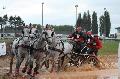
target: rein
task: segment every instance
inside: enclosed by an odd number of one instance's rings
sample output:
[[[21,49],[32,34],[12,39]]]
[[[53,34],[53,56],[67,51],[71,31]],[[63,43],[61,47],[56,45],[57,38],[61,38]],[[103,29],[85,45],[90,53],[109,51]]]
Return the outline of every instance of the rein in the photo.
[[[41,40],[45,41],[43,40],[45,39],[39,38],[36,40],[35,40],[31,46],[31,49],[36,51],[45,52],[46,50],[47,49],[43,49],[47,47],[45,46],[47,45],[43,46],[43,48],[36,48],[32,47],[36,44],[34,43],[40,40],[42,42],[39,44],[43,43]]]
[[[64,44],[62,40],[60,43],[57,43],[55,47],[50,47],[49,45],[48,49],[53,50],[59,52],[60,52],[60,56],[63,52],[64,55],[63,50],[64,52]],[[61,51],[61,49],[57,49],[56,46],[59,44],[62,44],[63,47]]]

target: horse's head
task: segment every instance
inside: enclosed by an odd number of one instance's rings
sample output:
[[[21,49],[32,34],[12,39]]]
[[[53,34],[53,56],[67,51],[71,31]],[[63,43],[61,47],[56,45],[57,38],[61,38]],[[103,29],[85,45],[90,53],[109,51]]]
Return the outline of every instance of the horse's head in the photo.
[[[31,39],[34,39],[38,37],[39,35],[39,33],[37,29],[36,28],[32,28],[30,31],[30,35]]]
[[[48,43],[52,43],[53,38],[55,34],[56,33],[52,30],[46,30],[42,32],[42,38],[46,40]]]
[[[24,28],[22,32],[23,32],[23,36],[29,36],[30,30],[29,28]]]
[[[21,43],[25,44],[29,42],[29,38],[30,30],[27,26],[25,27],[24,28],[22,31],[23,36],[22,34],[22,41],[21,39],[22,42]]]

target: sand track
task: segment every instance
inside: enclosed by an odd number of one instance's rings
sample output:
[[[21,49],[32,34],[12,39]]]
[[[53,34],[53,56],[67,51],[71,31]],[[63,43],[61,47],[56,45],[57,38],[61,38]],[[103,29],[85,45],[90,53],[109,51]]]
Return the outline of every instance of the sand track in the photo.
[[[114,77],[118,76],[117,63],[117,55],[107,55],[105,56],[101,56],[99,57],[100,61],[104,64],[103,65],[102,69],[99,69],[88,64],[86,64],[81,67],[69,67],[63,72],[57,73],[53,73],[45,72],[47,73],[43,72],[45,73],[41,72],[36,78],[37,79],[116,79],[116,78],[107,78],[111,76],[110,75],[113,77],[114,75]],[[17,77],[18,78],[11,76],[7,76],[6,74],[9,70],[9,56],[2,56],[4,57],[0,57],[0,79],[21,79],[21,78],[25,79],[29,79],[27,75],[27,78],[23,78],[22,76],[26,76],[25,75],[21,73],[21,76]],[[14,70],[15,66],[15,62],[17,61],[14,61],[13,68]],[[101,78],[103,77],[108,77],[106,78]],[[24,62],[22,65],[23,67]]]

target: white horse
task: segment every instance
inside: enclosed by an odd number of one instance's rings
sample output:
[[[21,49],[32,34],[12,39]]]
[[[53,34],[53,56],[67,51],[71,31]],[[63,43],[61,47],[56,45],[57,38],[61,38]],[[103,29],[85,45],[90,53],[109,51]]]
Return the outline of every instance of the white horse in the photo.
[[[9,72],[11,75],[12,71],[12,67],[14,55],[16,58],[16,64],[15,75],[18,75],[19,74],[19,70],[20,66],[26,56],[27,59],[28,60],[29,56],[28,58],[29,53],[27,52],[29,52],[30,40],[29,34],[30,30],[28,28],[24,28],[23,30],[23,34],[22,37],[16,38],[13,42],[12,47],[12,51],[11,49],[12,54],[10,62],[10,71]],[[25,65],[28,64],[28,61],[27,61],[26,61]]]
[[[71,53],[73,48],[73,45],[67,42],[65,44],[63,41],[62,42],[60,38],[56,36],[55,32],[52,30],[46,30],[45,32],[48,42],[49,46],[48,49],[48,53],[46,59],[47,60],[51,60],[52,62],[52,67],[51,72],[54,71],[59,71],[59,69],[58,69],[60,65],[61,63],[62,65],[61,61],[62,57],[64,57],[66,55]]]
[[[37,75],[39,73],[38,70],[38,69],[42,68],[42,65],[45,60],[48,47],[47,40],[48,42],[45,32],[42,32],[40,36],[39,34],[39,37],[37,39],[31,40],[31,44],[32,44],[30,47],[29,61],[29,65],[28,63],[23,69],[24,74],[25,73],[28,66],[29,66],[29,70],[28,70],[27,74],[31,75],[32,71],[34,58],[35,60],[36,58],[35,64],[36,62],[36,67],[34,69],[33,76]]]

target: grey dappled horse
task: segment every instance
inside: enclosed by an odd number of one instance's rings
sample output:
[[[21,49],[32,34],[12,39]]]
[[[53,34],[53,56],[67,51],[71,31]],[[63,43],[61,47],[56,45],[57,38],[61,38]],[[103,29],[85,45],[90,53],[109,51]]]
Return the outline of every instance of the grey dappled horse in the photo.
[[[45,60],[48,47],[48,45],[47,40],[48,42],[47,38],[48,39],[45,33],[46,32],[42,32],[37,39],[31,41],[32,44],[30,48],[29,62],[29,64],[24,67],[23,70],[24,74],[26,71],[28,65],[29,67],[29,71],[27,72],[30,76],[32,72],[33,64],[34,59],[36,59],[35,64],[36,62],[36,67],[34,69],[33,76],[39,73],[38,70],[38,69],[42,68],[42,65]]]
[[[56,36],[55,32],[52,30],[46,30],[45,32],[48,42],[49,46],[48,47],[48,51],[47,55],[46,60],[50,60],[52,63],[52,67],[51,72],[54,71],[59,71],[59,69],[58,69],[61,64],[62,64],[61,61],[62,57],[63,57],[67,54],[72,52],[73,46],[71,43],[70,45],[67,41],[66,43],[62,42],[60,38]]]
[[[52,39],[51,35],[52,37],[54,32],[51,30],[45,30],[43,31],[42,31],[41,35],[37,38],[39,39],[34,40],[31,47],[30,52],[31,53],[30,56],[29,60],[30,58],[29,62],[30,61],[29,65],[30,69],[30,72],[27,74],[31,74],[32,73],[33,63],[34,59],[36,59],[35,63],[36,61],[36,68],[35,66],[33,76],[37,75],[39,73],[38,70],[39,69],[41,69],[43,65],[43,62],[45,65],[45,60],[46,62],[48,55],[47,57],[48,53],[48,44],[50,43],[51,44]]]
[[[28,61],[29,57],[29,51],[30,43],[30,39],[29,32],[30,34],[30,29],[26,28],[23,29],[23,33],[22,37],[16,38],[13,42],[12,47],[12,51],[11,49],[12,54],[10,62],[10,69],[9,73],[12,73],[12,67],[14,55],[16,58],[16,64],[15,75],[18,75],[19,74],[19,70],[20,66],[24,59],[25,57],[27,61],[26,61],[25,65],[27,65],[29,60]]]

